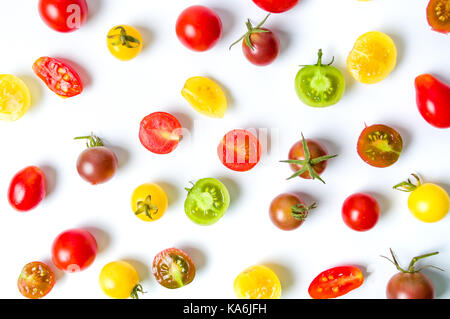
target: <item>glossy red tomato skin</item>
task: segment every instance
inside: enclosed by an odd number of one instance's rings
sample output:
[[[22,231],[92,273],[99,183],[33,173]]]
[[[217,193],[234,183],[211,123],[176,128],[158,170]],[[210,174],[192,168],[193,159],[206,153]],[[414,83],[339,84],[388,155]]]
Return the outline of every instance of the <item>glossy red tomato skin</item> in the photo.
[[[434,287],[433,283],[428,276],[424,274],[419,272],[411,273],[404,273],[400,272],[392,277],[388,283],[386,290],[386,297],[389,299],[434,299]]]
[[[46,84],[48,88],[58,95],[67,98],[81,94],[83,90],[83,85],[79,75],[70,65],[58,59],[49,57],[40,57],[33,65],[33,70],[38,77]]]
[[[309,295],[314,299],[325,299],[336,298],[345,294],[361,286],[364,281],[363,274],[359,268],[352,266],[342,266],[329,269],[319,274],[311,283],[308,290]]]
[[[292,215],[292,207],[300,204],[304,204],[303,200],[297,195],[292,193],[285,193],[279,195],[273,199],[270,205],[269,211],[269,215],[271,220],[275,226],[282,230],[288,231],[296,229],[302,225],[304,221],[303,220],[295,219]]]
[[[19,211],[25,212],[34,208],[43,200],[46,195],[46,180],[45,175],[42,170],[35,166],[29,166],[20,171],[12,178],[8,191],[8,200],[12,207]]]
[[[154,112],[143,118],[140,124],[139,138],[142,145],[151,152],[157,154],[166,154],[170,153],[176,149],[182,136],[182,127],[177,118],[169,113],[163,112]]]
[[[245,56],[252,64],[260,66],[270,65],[277,57],[279,53],[280,49],[280,43],[278,38],[271,30],[264,28],[260,28],[268,32],[258,32],[250,35],[250,41],[253,47],[253,49],[247,45],[244,38],[242,45],[242,49]]]
[[[438,128],[450,128],[450,86],[447,84],[439,80],[430,74],[422,74],[415,78],[416,100],[419,111],[423,118],[431,125]]]
[[[328,155],[327,151],[323,145],[317,141],[310,139],[306,139],[306,143],[310,152],[311,158],[312,159]],[[288,156],[289,160],[304,160],[305,158],[302,141],[299,141],[293,145],[290,150]],[[313,166],[314,169],[317,173],[319,175],[323,173],[327,165],[327,161],[323,161]],[[301,165],[294,164],[290,164],[291,169],[295,172],[303,168]],[[312,179],[308,171],[304,173],[298,176],[305,179]]]
[[[91,233],[86,230],[80,229],[70,229],[58,235],[54,241],[52,247],[52,261],[57,268],[66,272],[76,272],[84,270],[92,264],[95,259],[98,249],[97,243],[95,238]]]
[[[19,291],[24,297],[31,299],[39,299],[47,295],[52,289],[55,283],[55,275],[52,269],[48,265],[42,262],[36,261],[28,263],[24,266],[19,277],[17,284]]]
[[[342,217],[346,225],[352,229],[358,231],[366,231],[373,228],[376,224],[379,218],[380,210],[378,202],[371,196],[367,194],[361,193],[357,193],[348,197],[344,202],[342,208]]]
[[[291,9],[297,4],[299,0],[253,0],[254,3],[264,10],[273,13],[281,13],[287,11]]]
[[[211,9],[207,7],[198,5],[194,5],[185,9],[179,16],[176,23],[176,33],[178,38],[182,43],[183,45],[192,50],[202,52],[210,49],[216,45],[222,35],[222,23],[219,16]]]
[[[247,171],[256,166],[260,159],[262,150],[261,145],[257,137],[247,130],[237,129],[229,132],[225,135],[219,144],[217,150],[218,157],[224,166],[234,171],[242,172]]]
[[[38,9],[39,9],[39,13],[43,21],[51,28],[56,31],[64,33],[75,31],[80,28],[82,24],[84,24],[87,19],[88,13],[88,6],[85,0],[39,0]]]

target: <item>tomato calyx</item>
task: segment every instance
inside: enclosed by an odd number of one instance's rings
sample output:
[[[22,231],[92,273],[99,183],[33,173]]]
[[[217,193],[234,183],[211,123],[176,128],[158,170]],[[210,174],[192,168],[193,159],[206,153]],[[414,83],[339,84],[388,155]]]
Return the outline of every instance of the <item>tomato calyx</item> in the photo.
[[[147,292],[145,291],[144,291],[142,286],[141,284],[137,284],[133,289],[130,295],[131,298],[134,299],[139,299],[139,293],[144,294]]]
[[[229,46],[230,51],[232,47],[239,42],[244,39],[245,42],[248,47],[252,50],[254,50],[254,46],[251,42],[250,36],[255,33],[266,33],[271,31],[264,29],[260,29],[267,20],[270,15],[270,13],[266,15],[266,16],[259,24],[254,27],[251,22],[248,18],[245,24],[246,24],[247,30],[248,30],[246,34],[245,34],[236,41]]]
[[[135,211],[135,215],[138,215],[144,213],[149,218],[153,220],[152,215],[153,214],[157,214],[159,209],[158,207],[151,202],[151,195],[148,195],[145,199],[144,201],[138,201],[137,204],[137,210]]]
[[[125,46],[128,48],[138,48],[140,45],[140,40],[132,36],[128,35],[124,27],[120,26],[118,26],[113,30],[120,30],[120,34],[107,36],[108,39],[113,39],[117,41],[110,43],[115,46],[116,46],[120,45]]]
[[[91,148],[104,146],[103,141],[97,136],[93,135],[93,133],[90,134],[92,135],[86,136],[75,137],[74,140],[78,140],[87,139],[88,141],[86,142],[87,148]]]
[[[389,258],[385,256],[380,256],[386,259],[395,265],[398,270],[402,273],[417,273],[422,271],[423,269],[428,268],[434,268],[441,271],[445,271],[444,270],[435,266],[429,265],[419,268],[421,269],[416,269],[415,265],[419,260],[432,256],[439,254],[439,252],[434,252],[421,255],[412,258],[412,259],[407,269],[402,268],[399,264],[392,249],[390,247],[390,251],[392,258],[392,260]]]
[[[291,213],[294,218],[294,219],[302,221],[306,220],[306,219],[309,214],[311,210],[317,208],[317,204],[315,201],[314,203],[308,206],[304,204],[301,203],[291,207]]]
[[[330,62],[327,64],[322,64],[322,59],[323,53],[322,49],[319,49],[318,52],[318,59],[316,64],[314,65],[319,67],[324,66],[331,66],[334,62],[335,57],[333,55],[331,62]],[[301,67],[310,66],[308,65],[298,65]]]
[[[419,175],[414,173],[413,173],[410,175],[414,177],[415,181],[411,181],[411,180],[409,177],[407,180],[397,184],[392,188],[394,189],[405,192],[412,192],[422,185],[422,181]]]
[[[294,164],[301,166],[301,169],[300,169],[287,179],[291,179],[296,177],[306,172],[308,172],[312,180],[317,179],[321,181],[321,182],[325,184],[325,182],[319,175],[314,168],[314,166],[322,162],[338,156],[337,154],[333,155],[327,155],[315,158],[311,158],[311,155],[305,139],[302,132],[302,143],[304,154],[305,155],[303,160],[285,160],[279,161],[283,163]]]

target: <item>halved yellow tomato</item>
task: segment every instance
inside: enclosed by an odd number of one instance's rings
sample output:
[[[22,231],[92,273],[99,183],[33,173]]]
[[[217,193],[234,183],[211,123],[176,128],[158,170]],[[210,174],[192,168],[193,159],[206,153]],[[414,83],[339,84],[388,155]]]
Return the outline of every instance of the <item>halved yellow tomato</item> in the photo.
[[[381,81],[387,77],[392,72],[396,65],[397,56],[397,52],[395,44],[389,36],[381,32],[375,31],[371,31],[360,36],[356,41],[353,48],[349,54],[347,60],[347,66],[349,71],[356,80],[365,84],[373,84]]]
[[[157,220],[162,217],[166,210],[168,205],[168,200],[167,196],[165,192],[159,185],[150,183],[146,183],[139,186],[135,189],[132,195],[131,200],[131,207],[133,211],[137,217],[144,221],[153,221]]]
[[[237,297],[241,299],[279,299],[281,296],[281,284],[276,274],[269,267],[262,265],[256,265],[248,268],[238,275],[234,282],[234,290]]]
[[[15,121],[22,117],[28,110],[31,105],[31,95],[29,90],[26,84],[19,78],[13,75],[7,74],[0,74],[0,120],[9,121]]]
[[[226,96],[224,92],[219,85],[209,78],[200,76],[192,77],[187,80],[184,87],[181,92],[182,95],[195,110],[204,115],[215,118],[222,118],[225,114],[228,104]]]

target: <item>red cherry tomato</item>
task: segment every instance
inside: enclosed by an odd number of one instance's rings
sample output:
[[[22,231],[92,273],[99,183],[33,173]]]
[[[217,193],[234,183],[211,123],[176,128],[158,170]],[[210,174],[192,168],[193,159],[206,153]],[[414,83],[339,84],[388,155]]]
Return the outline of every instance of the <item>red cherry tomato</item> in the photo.
[[[46,179],[42,170],[35,166],[29,166],[18,172],[11,181],[8,191],[8,200],[12,207],[19,211],[28,211],[36,207],[44,198],[46,194]]]
[[[42,262],[30,262],[24,266],[22,270],[18,279],[17,285],[20,293],[25,297],[31,299],[39,299],[43,297],[49,293],[52,289],[55,283],[55,275],[51,268],[46,264]]]
[[[238,130],[233,130],[227,133],[220,142],[217,150],[220,161],[228,168],[235,171],[247,171],[251,169],[259,162],[261,154],[261,146],[259,140],[251,133],[245,130],[237,129]]]
[[[428,123],[438,128],[450,128],[450,85],[440,81],[430,74],[422,74],[415,78],[416,98],[417,105],[420,113]]]
[[[82,229],[71,229],[59,234],[53,243],[52,250],[52,261],[57,268],[66,272],[77,272],[85,269],[92,264],[96,256],[98,248],[95,238],[90,232]]]
[[[342,266],[329,269],[319,274],[311,283],[308,290],[310,296],[315,299],[324,299],[335,298],[344,295],[353,290],[361,286],[364,280],[361,270],[353,266]]]
[[[40,57],[33,65],[33,70],[38,77],[46,84],[48,88],[61,97],[72,97],[81,93],[83,89],[83,86],[80,78],[76,71],[69,65],[57,59],[49,57]]]
[[[142,145],[150,151],[157,154],[167,154],[173,151],[177,147],[182,135],[182,128],[180,122],[171,114],[164,112],[155,112],[144,117],[140,124],[139,138]]]
[[[357,231],[366,231],[374,227],[378,220],[380,212],[379,206],[376,200],[371,196],[367,194],[361,193],[357,193],[348,197],[344,202],[342,209],[342,217],[347,226]]]
[[[196,5],[187,8],[179,16],[176,23],[176,32],[177,36],[182,43],[184,45],[188,48],[195,51],[205,51],[211,49],[219,40],[222,34],[222,24],[218,15],[212,10],[204,6]]]
[[[297,4],[299,0],[253,0],[254,3],[264,10],[269,12],[276,13],[281,13],[287,11],[291,9]]]
[[[57,31],[65,33],[74,31],[80,28],[82,24],[84,24],[88,15],[88,8],[86,0],[39,0],[39,13],[44,22],[51,28]]]

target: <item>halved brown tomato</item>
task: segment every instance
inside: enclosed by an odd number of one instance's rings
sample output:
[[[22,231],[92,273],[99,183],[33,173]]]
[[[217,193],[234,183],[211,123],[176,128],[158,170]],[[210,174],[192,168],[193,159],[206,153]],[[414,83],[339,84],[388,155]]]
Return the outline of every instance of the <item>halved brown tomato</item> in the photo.
[[[434,31],[440,32],[446,34],[450,32],[450,0],[430,0],[430,1],[427,7],[427,19],[429,24]]]
[[[398,159],[401,153],[403,146],[403,142],[401,136],[397,131],[390,127],[385,125],[377,124],[365,128],[359,137],[357,145],[357,151],[360,157],[367,163],[372,166],[383,168],[383,167],[387,167],[395,163]]]
[[[30,262],[24,266],[18,279],[17,285],[20,292],[24,297],[32,299],[38,299],[43,297],[49,293],[52,289],[55,283],[55,277],[54,273],[48,265],[42,262]]]
[[[344,295],[353,290],[361,286],[364,280],[363,274],[359,268],[352,266],[341,266],[339,267],[331,268],[319,274],[311,283],[308,290],[310,297],[316,299],[326,299],[335,298]]]
[[[83,89],[83,86],[80,78],[76,71],[69,65],[55,58],[47,57],[40,57],[33,65],[33,70],[36,74],[48,87],[51,90],[58,95],[66,98],[75,96],[81,93]]]
[[[192,282],[195,276],[196,270],[194,263],[188,254],[181,250],[176,248],[169,248],[157,254],[154,259],[152,268],[152,272],[158,283],[167,288],[172,289],[180,288]]]

